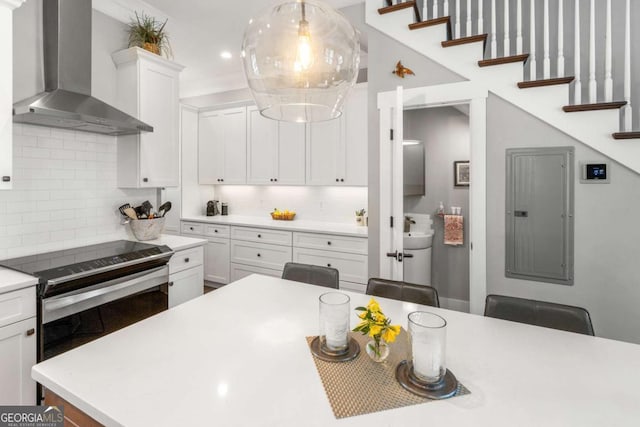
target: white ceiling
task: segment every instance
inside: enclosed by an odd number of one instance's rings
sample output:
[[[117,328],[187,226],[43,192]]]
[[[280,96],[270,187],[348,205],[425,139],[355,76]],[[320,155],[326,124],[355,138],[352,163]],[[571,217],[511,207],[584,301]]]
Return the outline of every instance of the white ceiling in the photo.
[[[145,0],[151,7],[147,13],[152,14],[160,19],[169,18],[167,27],[174,56],[174,60],[186,67],[181,77],[181,98],[247,87],[245,81],[239,54],[245,27],[251,17],[258,14],[275,2],[265,0]],[[365,0],[324,0],[335,8],[340,8],[360,3]],[[232,59],[222,59],[219,54],[223,51],[230,51],[233,55]]]

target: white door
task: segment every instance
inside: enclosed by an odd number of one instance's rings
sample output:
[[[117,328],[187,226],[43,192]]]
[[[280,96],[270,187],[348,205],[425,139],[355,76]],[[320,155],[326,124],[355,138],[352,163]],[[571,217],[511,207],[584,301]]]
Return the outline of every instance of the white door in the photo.
[[[306,169],[307,178],[306,183],[309,185],[340,185],[340,179],[344,180],[344,176],[341,176],[338,166],[338,161],[340,154],[339,150],[341,146],[343,137],[342,130],[342,119],[336,119],[328,121],[315,123],[311,123],[307,128],[308,135],[307,142],[307,171]]]
[[[252,184],[266,184],[273,183],[277,177],[276,166],[276,159],[278,155],[279,123],[277,121],[265,118],[260,113],[257,107],[250,107],[247,111],[247,183]]]
[[[246,119],[246,108],[242,107],[237,109],[227,110],[224,114],[224,119],[223,123],[224,133],[224,169],[223,184],[246,184],[246,146],[247,142]]]
[[[306,125],[299,123],[279,122],[278,152],[276,184],[285,185],[305,185],[305,180]]]
[[[0,328],[0,402],[4,405],[34,405],[36,401],[36,383],[31,378],[31,368],[36,362],[36,318],[34,317]]]
[[[204,278],[205,280],[217,283],[225,284],[229,283],[230,243],[228,239],[209,238],[208,242],[204,248]]]
[[[381,170],[380,193],[380,277],[395,280],[403,280],[403,222],[404,218],[403,199],[403,150],[402,146],[403,136],[403,87],[398,87],[396,91],[396,101],[393,108],[380,108],[380,166]]]
[[[200,185],[209,184],[218,184],[224,173],[224,145],[222,144],[223,138],[223,118],[221,112],[214,111],[200,113],[198,124],[199,129],[198,134],[198,181]]]
[[[197,267],[188,269],[171,275],[170,278],[168,296],[168,307],[171,308],[197,297],[203,295],[204,290],[203,269],[202,265]]]

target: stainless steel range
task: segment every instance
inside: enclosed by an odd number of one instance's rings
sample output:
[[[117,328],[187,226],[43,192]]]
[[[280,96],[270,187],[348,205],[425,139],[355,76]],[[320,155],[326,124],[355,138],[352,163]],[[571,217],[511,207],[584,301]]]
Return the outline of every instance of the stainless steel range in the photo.
[[[169,275],[168,261],[174,253],[169,247],[130,241],[121,240],[106,243],[2,261],[0,265],[38,277],[38,330],[39,342],[38,361],[44,360],[122,328],[168,308],[167,286]]]

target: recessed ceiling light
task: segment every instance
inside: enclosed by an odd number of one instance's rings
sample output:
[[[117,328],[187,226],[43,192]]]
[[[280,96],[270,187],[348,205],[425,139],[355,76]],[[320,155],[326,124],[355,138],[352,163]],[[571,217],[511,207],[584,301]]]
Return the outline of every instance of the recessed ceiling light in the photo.
[[[221,58],[226,59],[231,59],[232,57],[232,53],[228,51],[222,51],[220,54]]]

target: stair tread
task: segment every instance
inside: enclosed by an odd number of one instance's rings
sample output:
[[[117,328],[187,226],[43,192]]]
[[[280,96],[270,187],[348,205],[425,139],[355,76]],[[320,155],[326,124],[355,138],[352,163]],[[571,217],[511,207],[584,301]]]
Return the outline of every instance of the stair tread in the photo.
[[[632,131],[628,132],[617,132],[612,134],[613,138],[618,140],[627,139],[640,139],[640,131]]]
[[[517,84],[519,88],[523,89],[526,88],[538,87],[555,85],[566,84],[570,83],[576,78],[573,76],[566,77],[546,79],[527,81],[520,82]]]
[[[444,16],[446,17],[437,18],[419,22],[415,23],[409,24],[409,29],[412,30],[416,30],[418,29],[436,25],[443,24],[450,24],[450,17],[448,16]]]
[[[530,54],[520,54],[522,55],[517,55],[502,57],[491,59],[482,60],[478,61],[478,65],[481,67],[491,66],[517,62],[523,62],[527,60]]]
[[[486,43],[486,40],[488,36],[487,34],[482,34],[460,38],[441,42],[442,47],[448,47],[466,44],[480,42]]]
[[[563,107],[564,112],[571,112],[592,111],[612,109],[618,109],[622,107],[628,103],[625,101],[615,101],[617,102],[596,103],[590,104],[586,104],[568,105]]]
[[[381,14],[391,13],[392,12],[405,9],[408,8],[414,7],[415,3],[415,1],[407,1],[409,2],[400,3],[389,6],[384,7],[378,9],[378,13]]]

